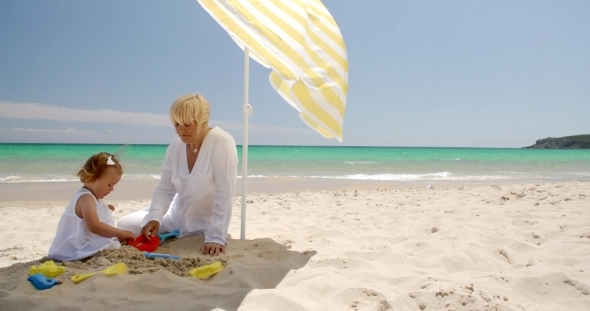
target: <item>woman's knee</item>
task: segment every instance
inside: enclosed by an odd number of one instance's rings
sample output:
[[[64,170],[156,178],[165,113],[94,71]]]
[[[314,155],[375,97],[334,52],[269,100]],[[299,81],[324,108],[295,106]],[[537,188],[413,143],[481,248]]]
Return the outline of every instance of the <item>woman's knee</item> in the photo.
[[[130,231],[137,235],[141,234],[141,222],[143,218],[143,216],[139,215],[133,215],[137,213],[132,213],[132,214],[125,216],[118,220],[117,224],[117,228]]]

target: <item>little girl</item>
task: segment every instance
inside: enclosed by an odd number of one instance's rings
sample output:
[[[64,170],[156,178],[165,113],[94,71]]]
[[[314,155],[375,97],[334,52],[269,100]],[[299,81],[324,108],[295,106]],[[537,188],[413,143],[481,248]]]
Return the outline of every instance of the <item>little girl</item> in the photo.
[[[132,232],[115,228],[112,216],[113,206],[107,205],[102,199],[112,191],[121,178],[123,171],[119,162],[112,154],[101,152],[89,158],[82,169],[77,174],[84,186],[78,190],[67,207],[59,222],[56,235],[49,250],[48,257],[56,260],[69,261],[78,260],[95,254],[100,250],[107,248],[117,248],[121,246],[120,241],[136,237]]]

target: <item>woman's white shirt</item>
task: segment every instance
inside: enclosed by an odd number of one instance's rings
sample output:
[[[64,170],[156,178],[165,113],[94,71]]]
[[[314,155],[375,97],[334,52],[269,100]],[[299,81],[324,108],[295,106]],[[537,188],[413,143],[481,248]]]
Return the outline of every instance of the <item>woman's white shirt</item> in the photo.
[[[209,131],[203,142],[196,161],[190,173],[188,168],[186,146],[178,137],[167,148],[160,181],[154,192],[149,211],[141,223],[142,227],[150,221],[156,220],[161,223],[165,219],[175,229],[180,230],[181,236],[192,234],[205,234],[205,243],[213,242],[225,245],[227,233],[231,218],[234,191],[237,175],[237,167],[238,161],[235,141],[231,135],[216,126]]]

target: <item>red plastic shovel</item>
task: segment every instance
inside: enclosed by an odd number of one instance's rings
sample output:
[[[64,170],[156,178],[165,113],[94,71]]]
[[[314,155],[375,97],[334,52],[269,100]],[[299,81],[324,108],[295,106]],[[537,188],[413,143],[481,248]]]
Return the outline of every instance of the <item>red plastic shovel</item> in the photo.
[[[128,239],[127,244],[134,247],[141,251],[148,252],[155,252],[159,246],[161,242],[165,240],[170,237],[178,237],[180,234],[179,230],[175,230],[168,233],[162,234],[158,234],[155,236],[151,237],[149,241],[142,235],[136,237],[135,241]]]
[[[134,242],[132,239],[128,239],[127,244],[134,247],[141,251],[150,252],[154,252],[159,246],[160,242],[160,238],[157,236],[152,237],[148,242],[143,235],[137,236]]]

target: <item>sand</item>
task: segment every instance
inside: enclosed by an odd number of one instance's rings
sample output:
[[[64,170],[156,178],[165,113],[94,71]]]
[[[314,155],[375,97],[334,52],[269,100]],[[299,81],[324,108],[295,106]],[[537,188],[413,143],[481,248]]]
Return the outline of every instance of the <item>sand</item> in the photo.
[[[33,195],[25,201],[0,202],[0,213],[3,223],[0,239],[0,310],[361,310],[590,310],[590,182],[559,182],[538,184],[464,185],[437,185],[428,190],[426,185],[340,184],[334,187],[347,190],[260,192],[248,195],[247,240],[240,240],[240,197],[236,196],[226,255],[213,258],[199,253],[204,238],[193,236],[164,242],[157,252],[182,256],[178,262],[168,259],[149,260],[127,246],[115,251],[105,251],[84,262],[65,262],[67,272],[57,277],[63,284],[39,292],[26,280],[29,267],[42,262],[53,238],[58,221],[67,201],[45,201]],[[129,266],[129,274],[110,276],[98,274],[78,284],[68,280],[73,274],[99,271],[120,260]],[[226,268],[206,281],[185,275],[191,268],[219,260]],[[149,205],[149,197],[133,200],[114,199],[116,219]]]

